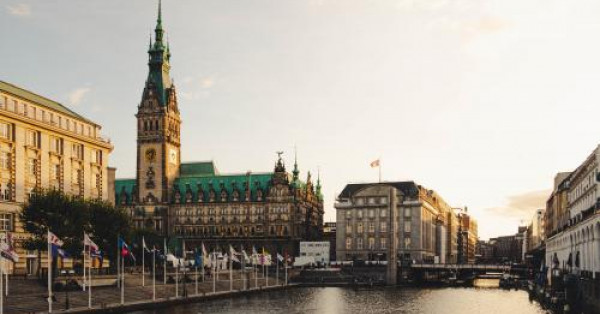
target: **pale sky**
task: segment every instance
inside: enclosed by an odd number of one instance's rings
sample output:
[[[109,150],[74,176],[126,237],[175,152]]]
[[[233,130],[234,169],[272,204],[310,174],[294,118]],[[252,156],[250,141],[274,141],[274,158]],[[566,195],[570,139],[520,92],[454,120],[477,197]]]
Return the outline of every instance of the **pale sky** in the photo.
[[[514,0],[228,0],[163,0],[163,23],[172,47],[172,76],[177,87],[182,118],[182,160],[190,161],[215,159],[220,172],[271,171],[279,149],[285,151],[287,166],[291,172],[295,144],[303,177],[319,168],[325,195],[326,221],[336,220],[332,202],[347,182],[377,181],[377,171],[368,164],[380,156],[384,181],[412,180],[436,191],[452,206],[465,206],[478,219],[481,239],[515,233],[520,220],[530,220],[536,208],[544,208],[555,172],[575,169],[597,145],[600,91],[600,1]],[[147,46],[156,18],[156,1],[148,0],[0,0],[0,78],[65,104],[103,126],[103,132],[116,145],[109,164],[118,168],[117,177],[135,176],[135,114],[147,74]]]

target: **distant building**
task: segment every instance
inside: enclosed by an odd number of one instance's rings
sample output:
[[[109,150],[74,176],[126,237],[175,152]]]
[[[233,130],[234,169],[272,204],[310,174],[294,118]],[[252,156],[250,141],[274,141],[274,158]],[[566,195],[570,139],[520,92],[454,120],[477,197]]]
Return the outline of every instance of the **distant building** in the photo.
[[[478,240],[478,226],[476,220],[467,213],[466,207],[463,212],[459,212],[457,216],[459,223],[459,229],[457,238],[458,256],[458,263],[462,264],[467,263],[472,264],[476,262],[476,247]]]
[[[487,241],[480,240],[478,241],[477,241],[475,257],[476,255],[476,263],[479,264],[489,264],[494,263],[494,249],[495,241]]]
[[[300,244],[299,257],[312,257],[314,260],[314,262],[324,264],[326,265],[330,263],[330,243],[327,241],[301,241]]]
[[[59,103],[17,86],[0,81],[0,232],[14,232],[17,248],[27,236],[23,228],[23,224],[18,218],[21,207],[35,189],[55,189],[84,198],[109,200],[109,173],[108,164],[109,154],[113,149],[112,144],[100,134],[101,126]],[[26,252],[19,248],[19,253],[22,257],[16,265],[17,270],[31,272],[36,269],[37,257],[36,252]]]
[[[556,175],[554,179],[554,185],[552,193],[546,203],[545,218],[545,236],[548,238],[561,231],[568,226],[569,218],[569,213],[567,208],[568,202],[569,183],[567,179],[571,174],[571,172],[561,172]]]
[[[518,231],[515,235],[502,236],[490,239],[489,244],[492,246],[494,254],[493,255],[493,263],[504,263],[508,262],[513,263],[523,263],[524,247],[524,243],[525,236],[527,229],[526,227],[519,227]]]
[[[337,228],[336,226],[336,222],[326,222],[324,223],[323,234],[323,239],[329,241],[330,245],[330,260],[332,261],[336,261],[336,232]]]
[[[448,244],[456,241],[454,224],[458,225],[457,221],[452,219],[455,215],[453,210],[437,193],[411,181],[405,182],[391,182],[356,184],[348,184],[340,194],[335,205],[336,211],[337,233],[337,261],[362,260],[387,260],[389,249],[395,250],[402,260],[422,262],[456,263],[456,252]],[[393,203],[397,204],[395,208],[397,220],[390,223],[390,209]],[[397,243],[396,247],[389,247],[393,242]],[[395,200],[390,200],[390,195],[395,195]],[[393,234],[397,235],[394,240]]]

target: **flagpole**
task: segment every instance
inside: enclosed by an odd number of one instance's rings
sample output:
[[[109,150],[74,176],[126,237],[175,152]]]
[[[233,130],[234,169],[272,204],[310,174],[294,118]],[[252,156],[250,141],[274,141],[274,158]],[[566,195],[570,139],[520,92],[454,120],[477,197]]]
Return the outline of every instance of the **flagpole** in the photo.
[[[143,235],[142,240],[143,244],[142,249],[142,286],[145,286],[145,248],[145,240]]]
[[[91,245],[88,245],[88,252],[89,256],[88,260],[90,261],[90,265],[88,267],[88,278],[89,282],[88,289],[88,308],[92,309],[92,276],[91,269],[92,265],[91,252]],[[84,249],[84,258],[85,256],[85,247]],[[84,265],[84,274],[85,272],[85,263]]]
[[[217,271],[216,254],[212,253],[210,254],[213,254],[212,264],[215,266],[215,272],[214,270],[212,274],[213,278],[213,293],[216,293],[216,277]]]
[[[120,244],[119,240],[120,238],[120,234],[118,237],[117,253],[115,257],[117,264],[117,287],[121,288],[120,287],[121,285],[120,278],[121,273],[120,270]]]
[[[196,266],[195,269],[195,293],[197,296],[198,292],[198,265],[194,265]]]
[[[280,285],[279,284],[279,260],[280,259],[276,258],[276,286]]]
[[[155,264],[156,248],[154,245],[153,256],[153,274],[152,272],[153,280],[153,301],[156,300],[156,269]]]
[[[230,286],[230,291],[233,291],[233,258],[233,253],[231,249],[230,250],[230,254],[231,256],[229,258],[229,268]]]
[[[84,232],[84,244],[83,261],[83,280],[82,291],[86,291],[86,256],[85,252],[86,240],[85,242],[86,237],[85,230]]]
[[[52,260],[51,244],[50,239],[50,232],[48,228],[48,233],[47,237],[48,241],[48,271],[47,269],[48,277],[48,295],[49,313],[52,313],[52,284],[51,280],[52,272],[52,264],[51,266]]]
[[[121,271],[121,304],[123,305],[125,301],[124,296],[125,277],[125,271],[124,258],[122,253],[121,255],[121,266],[122,264]]]
[[[255,276],[255,289],[259,288],[258,287],[258,273],[257,260],[253,259],[253,263]],[[253,254],[255,250],[254,246],[253,245]],[[257,253],[255,257],[256,259],[258,258]]]
[[[285,260],[284,265],[285,269],[284,267],[285,277],[285,286],[287,286],[288,282],[287,265],[288,261],[287,252],[286,253],[284,256]]]
[[[178,278],[179,272],[179,259],[177,262],[176,268],[175,266],[176,272],[175,286],[176,288],[176,298],[180,297],[179,296],[179,282]]]
[[[3,284],[2,279],[3,281],[3,275],[2,273],[3,271],[0,267],[0,314],[3,314],[4,312],[4,299]],[[4,264],[4,260],[2,260],[2,264]]]
[[[167,247],[166,238],[164,238],[164,259],[163,268],[164,266],[163,273],[163,285],[166,285],[166,280],[167,262]]]

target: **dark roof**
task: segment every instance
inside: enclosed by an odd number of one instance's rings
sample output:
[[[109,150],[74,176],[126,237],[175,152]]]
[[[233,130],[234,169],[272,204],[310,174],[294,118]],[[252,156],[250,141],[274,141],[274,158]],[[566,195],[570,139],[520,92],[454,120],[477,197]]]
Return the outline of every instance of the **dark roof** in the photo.
[[[419,194],[418,186],[412,181],[406,181],[402,182],[388,182],[372,183],[368,183],[348,184],[339,195],[340,198],[348,198],[359,190],[369,186],[381,185],[392,186],[399,190],[407,196],[415,197]]]

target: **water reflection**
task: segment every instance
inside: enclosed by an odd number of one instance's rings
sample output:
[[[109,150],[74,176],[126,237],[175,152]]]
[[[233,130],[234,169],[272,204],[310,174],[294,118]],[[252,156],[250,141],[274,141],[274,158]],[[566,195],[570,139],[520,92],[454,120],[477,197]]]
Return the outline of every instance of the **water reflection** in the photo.
[[[523,291],[509,291],[497,289],[457,288],[426,289],[404,288],[395,289],[379,288],[368,290],[356,290],[349,288],[293,288],[289,290],[255,294],[179,306],[167,309],[160,309],[137,313],[176,313],[180,314],[197,313],[328,313],[405,313],[409,314],[426,313],[435,314],[439,313],[460,314],[479,313],[492,314],[537,314],[545,313],[537,303],[530,302],[527,293]]]

